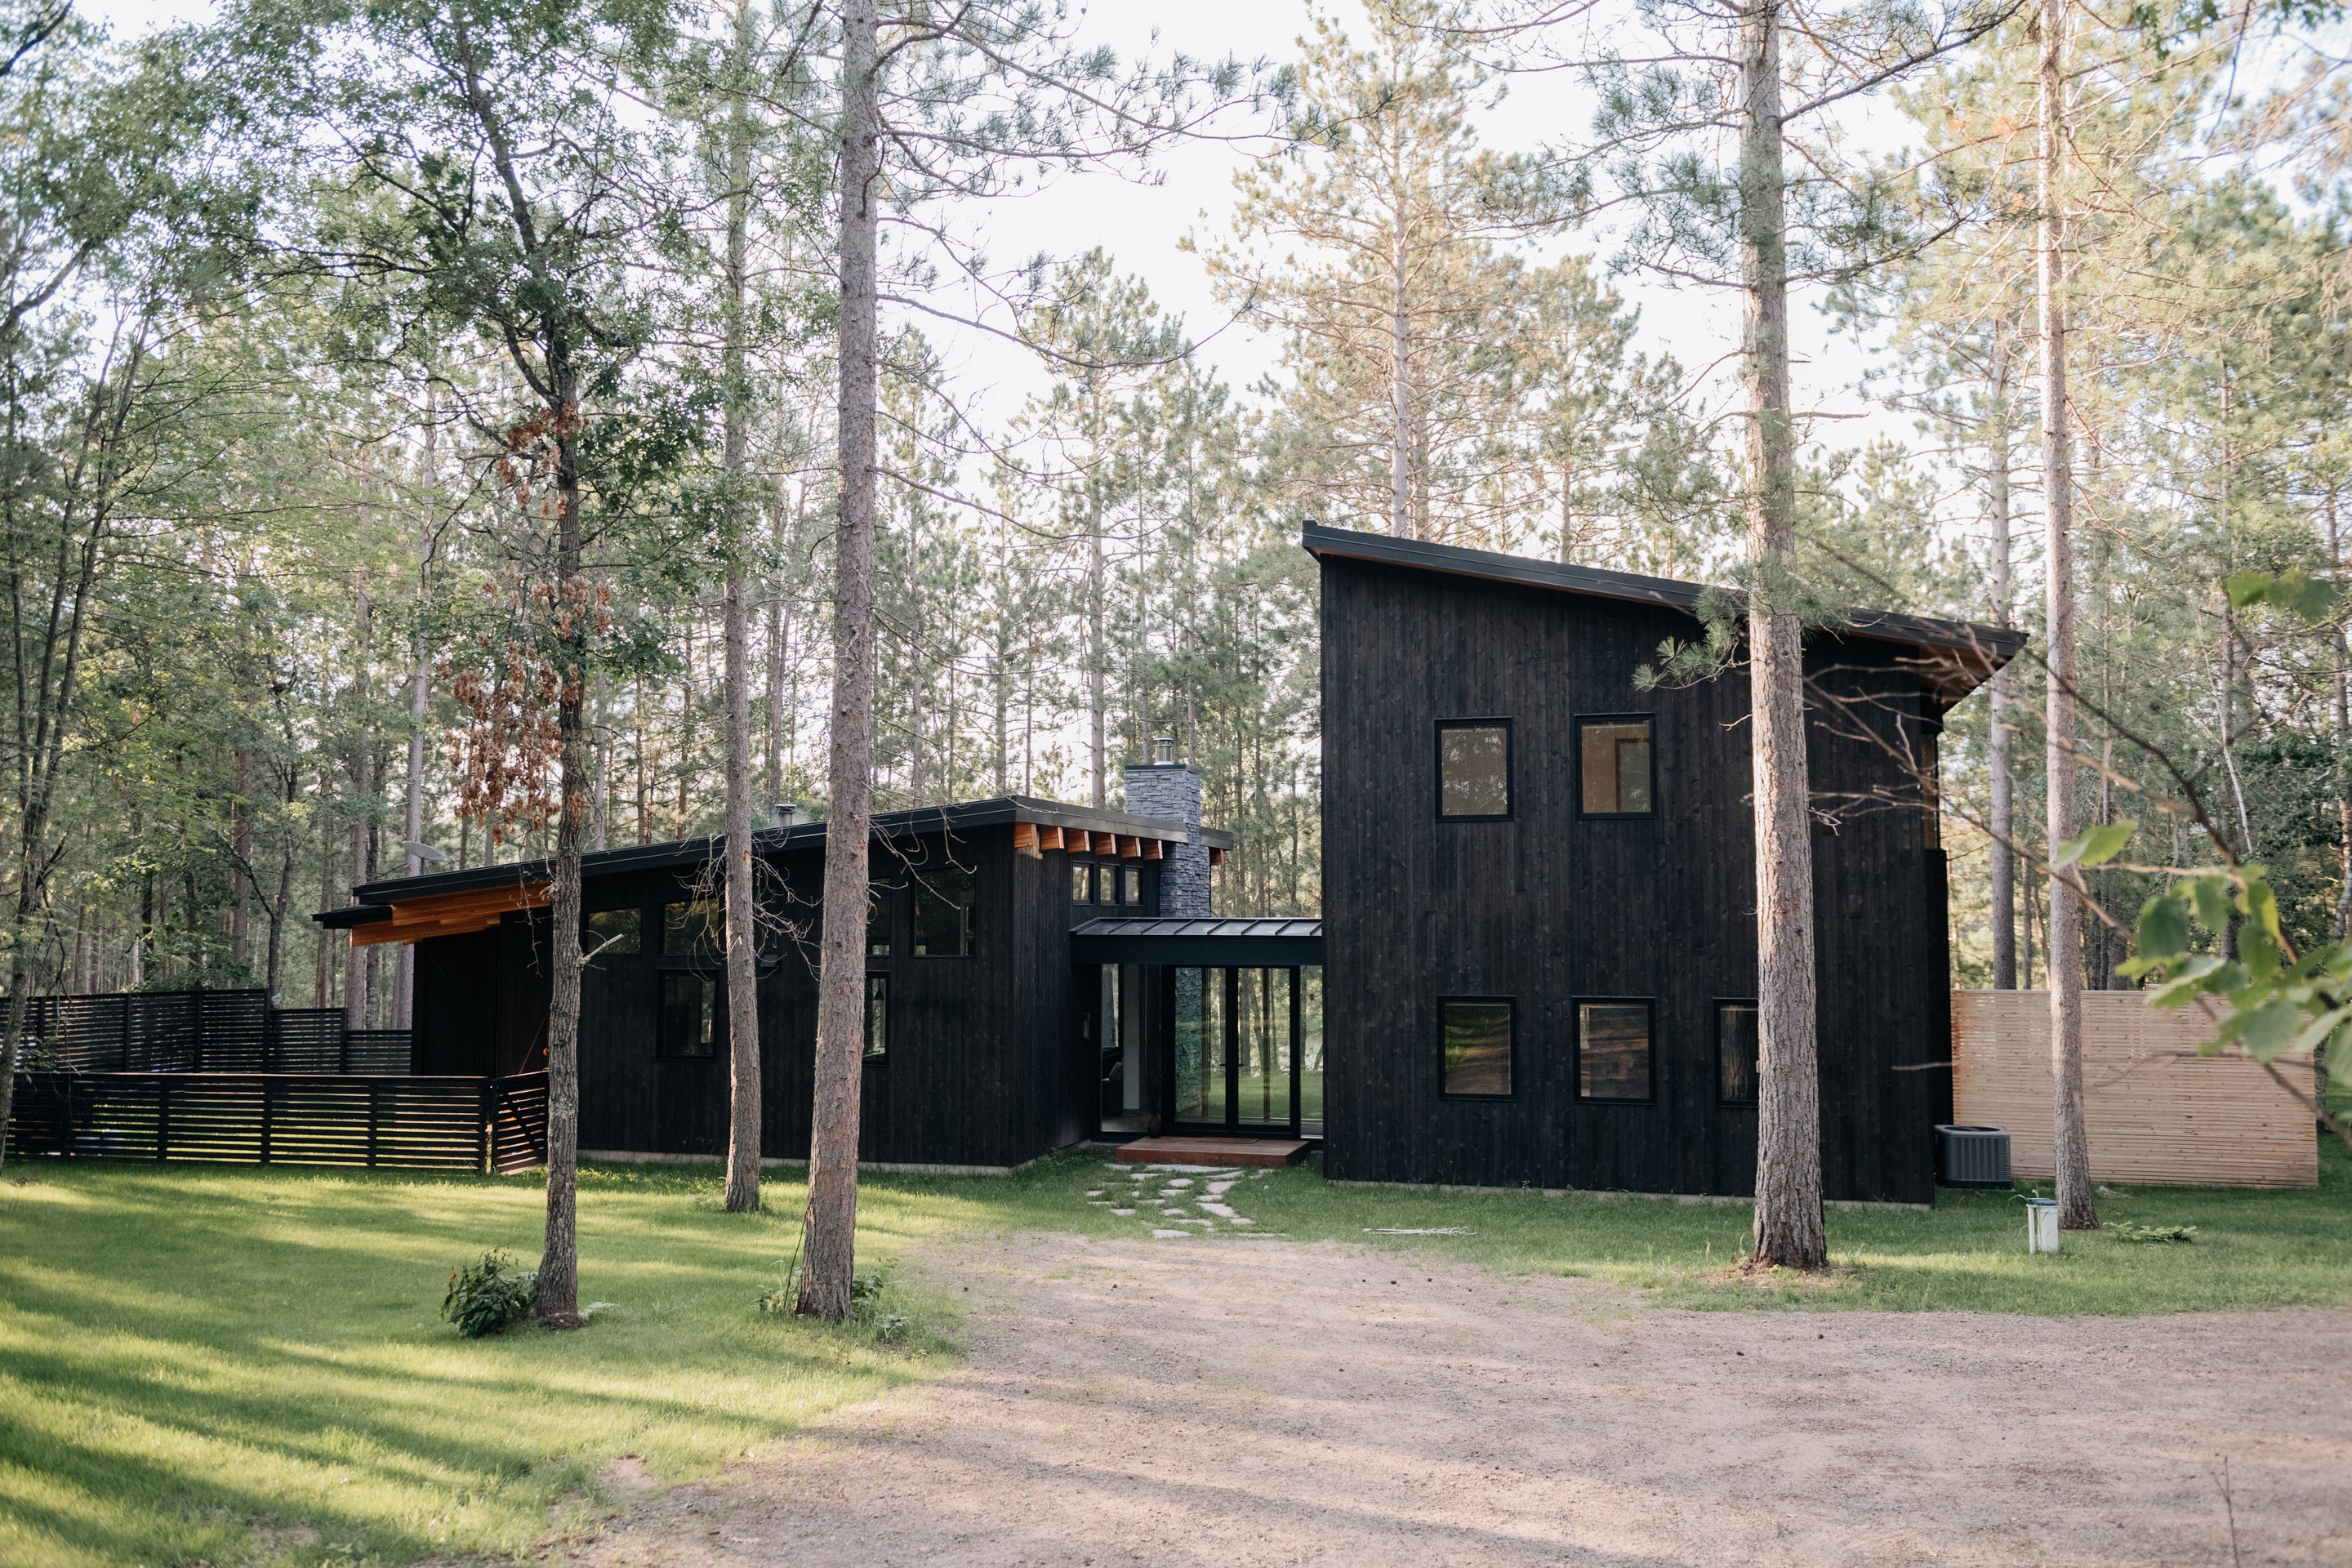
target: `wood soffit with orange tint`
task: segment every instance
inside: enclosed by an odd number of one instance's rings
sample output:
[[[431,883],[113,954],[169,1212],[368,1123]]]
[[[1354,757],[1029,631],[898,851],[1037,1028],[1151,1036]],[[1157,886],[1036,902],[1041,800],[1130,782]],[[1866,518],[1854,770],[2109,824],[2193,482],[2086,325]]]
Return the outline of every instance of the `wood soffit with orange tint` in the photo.
[[[403,943],[432,937],[471,933],[494,927],[509,912],[546,907],[551,902],[549,883],[535,882],[393,900],[391,920],[352,927],[351,939],[355,946]]]

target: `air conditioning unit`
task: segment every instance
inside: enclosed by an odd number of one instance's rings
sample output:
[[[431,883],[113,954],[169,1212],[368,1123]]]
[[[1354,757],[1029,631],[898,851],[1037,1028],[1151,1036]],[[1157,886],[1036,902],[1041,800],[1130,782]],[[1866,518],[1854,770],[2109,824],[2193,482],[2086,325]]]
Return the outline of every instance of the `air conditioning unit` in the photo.
[[[1985,1126],[1938,1124],[1935,1129],[1937,1141],[1937,1179],[1942,1184],[1955,1187],[2007,1189],[2012,1186],[2010,1136],[2004,1129]]]

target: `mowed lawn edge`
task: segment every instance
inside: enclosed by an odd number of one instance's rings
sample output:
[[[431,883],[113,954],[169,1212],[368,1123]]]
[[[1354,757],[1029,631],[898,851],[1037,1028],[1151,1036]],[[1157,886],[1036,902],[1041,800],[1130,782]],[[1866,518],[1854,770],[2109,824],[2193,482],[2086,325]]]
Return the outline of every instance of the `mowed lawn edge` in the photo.
[[[505,1555],[610,1510],[613,1460],[632,1454],[662,1483],[706,1476],[834,1408],[940,1371],[955,1352],[965,1292],[950,1272],[899,1268],[908,1247],[948,1235],[1046,1230],[1140,1238],[1152,1227],[1087,1195],[1119,1180],[1101,1150],[1076,1150],[1006,1178],[870,1174],[861,1185],[861,1258],[893,1279],[883,1310],[908,1320],[904,1339],[880,1343],[868,1323],[833,1328],[758,1311],[797,1242],[801,1186],[771,1177],[763,1214],[725,1215],[715,1165],[591,1166],[583,1177],[583,1300],[605,1302],[586,1331],[463,1342],[436,1315],[448,1268],[492,1246],[536,1259],[543,1195],[536,1180],[200,1165],[17,1164],[0,1186],[0,1563],[54,1565],[404,1563],[422,1556]],[[2130,1314],[2352,1304],[2352,1155],[2327,1141],[2316,1192],[2108,1188],[2102,1212],[2140,1226],[2196,1226],[2188,1246],[2137,1246],[2111,1234],[2071,1237],[2058,1258],[2028,1258],[2014,1195],[1945,1192],[1934,1211],[1835,1210],[1828,1216],[1834,1269],[1819,1279],[1741,1279],[1748,1206],[1625,1196],[1332,1186],[1311,1164],[1245,1181],[1230,1197],[1257,1235],[1364,1245],[1395,1256],[1610,1280],[1657,1305],[1713,1310],[1882,1310]]]

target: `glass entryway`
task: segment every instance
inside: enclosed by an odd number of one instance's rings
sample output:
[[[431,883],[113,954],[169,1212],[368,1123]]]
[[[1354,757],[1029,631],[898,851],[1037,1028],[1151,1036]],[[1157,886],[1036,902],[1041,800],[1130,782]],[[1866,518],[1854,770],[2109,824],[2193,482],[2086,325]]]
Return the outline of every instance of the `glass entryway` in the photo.
[[[1323,1005],[1321,968],[1313,967],[1175,967],[1162,970],[1162,1016],[1169,1021],[1168,1099],[1176,1126],[1194,1131],[1215,1129],[1321,1136],[1323,1114]]]

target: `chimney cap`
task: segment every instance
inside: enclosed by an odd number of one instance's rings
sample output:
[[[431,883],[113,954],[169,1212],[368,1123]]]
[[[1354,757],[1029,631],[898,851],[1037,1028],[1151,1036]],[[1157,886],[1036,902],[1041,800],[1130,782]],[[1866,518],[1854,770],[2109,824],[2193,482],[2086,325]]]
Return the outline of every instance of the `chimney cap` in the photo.
[[[1172,766],[1175,763],[1175,739],[1171,736],[1154,737],[1151,745],[1151,754],[1153,766]]]
[[[797,803],[790,801],[778,801],[772,804],[770,809],[772,826],[789,828],[802,819],[802,809]]]

